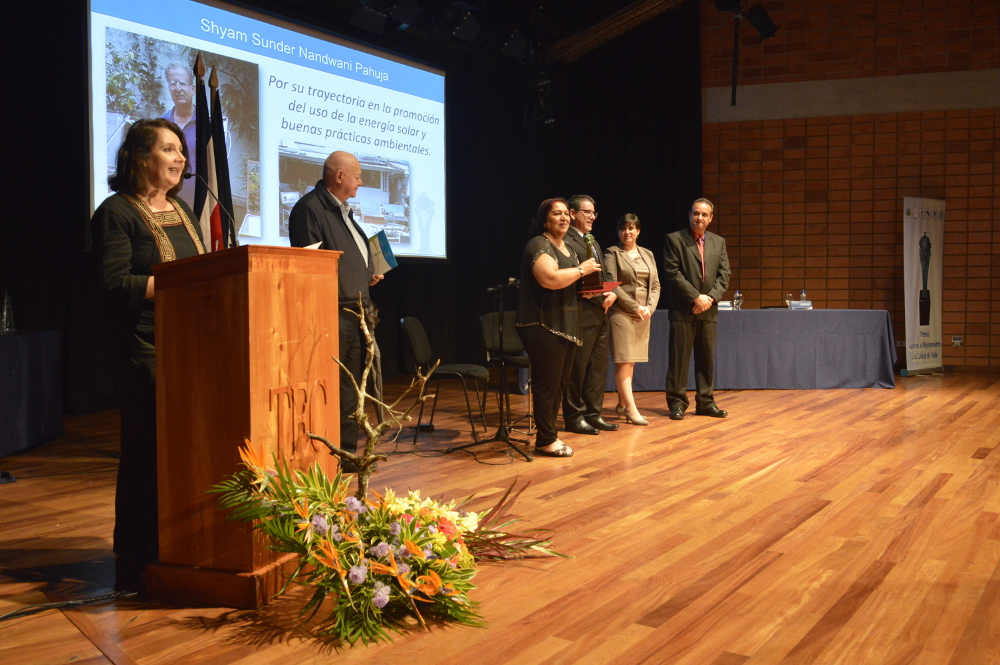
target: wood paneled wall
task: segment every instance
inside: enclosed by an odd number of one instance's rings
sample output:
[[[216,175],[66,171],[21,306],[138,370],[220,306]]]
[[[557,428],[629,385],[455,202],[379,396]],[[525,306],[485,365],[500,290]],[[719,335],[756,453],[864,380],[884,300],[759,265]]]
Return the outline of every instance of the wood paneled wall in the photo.
[[[902,198],[911,195],[947,200],[944,258],[944,307],[945,365],[1000,367],[1000,108],[987,108],[710,123],[703,127],[703,192],[716,203],[716,231],[726,237],[734,270],[734,286],[742,289],[749,307],[779,304],[785,292],[804,289],[819,308],[884,308],[892,313],[897,339],[903,339]],[[750,25],[743,26],[740,85],[1000,67],[999,3],[968,0],[858,3],[834,0],[819,7],[805,0],[764,2],[780,31],[763,45]],[[731,64],[732,17],[707,2],[702,3],[703,88],[728,84]],[[951,335],[962,335],[965,346],[950,347]]]

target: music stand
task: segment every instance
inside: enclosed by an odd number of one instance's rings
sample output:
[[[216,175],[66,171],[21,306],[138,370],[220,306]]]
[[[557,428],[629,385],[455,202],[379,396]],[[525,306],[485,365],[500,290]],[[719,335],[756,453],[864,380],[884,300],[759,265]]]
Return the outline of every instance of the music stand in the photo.
[[[518,452],[528,463],[534,459],[531,455],[514,445],[514,441],[528,446],[529,441],[512,437],[510,433],[514,429],[509,421],[508,408],[509,393],[507,385],[507,375],[505,357],[503,350],[504,330],[504,306],[505,294],[507,290],[518,286],[518,281],[511,277],[506,283],[487,289],[487,294],[494,295],[497,320],[499,347],[499,413],[500,419],[498,428],[495,434],[487,439],[446,449],[444,453],[450,453],[493,442],[500,441],[506,445],[508,454],[512,451]]]

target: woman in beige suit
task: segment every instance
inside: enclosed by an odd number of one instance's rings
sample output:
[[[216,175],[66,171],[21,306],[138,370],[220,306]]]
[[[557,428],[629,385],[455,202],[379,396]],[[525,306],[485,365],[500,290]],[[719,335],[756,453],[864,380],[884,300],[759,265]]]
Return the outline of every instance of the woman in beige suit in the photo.
[[[632,392],[632,380],[635,362],[648,362],[648,352],[650,320],[659,298],[660,289],[655,260],[652,252],[635,244],[641,229],[639,218],[633,214],[626,214],[619,219],[617,225],[620,244],[605,251],[605,268],[611,281],[621,281],[621,285],[615,289],[617,299],[609,310],[612,355],[615,366],[615,378],[618,394],[617,415],[628,422],[638,425],[648,425],[648,421],[640,415],[635,405]]]

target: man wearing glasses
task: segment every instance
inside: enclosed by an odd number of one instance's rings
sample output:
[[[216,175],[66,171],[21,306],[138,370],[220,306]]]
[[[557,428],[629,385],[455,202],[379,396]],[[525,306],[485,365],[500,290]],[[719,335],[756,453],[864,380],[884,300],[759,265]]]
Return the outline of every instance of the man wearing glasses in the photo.
[[[601,415],[605,390],[609,349],[609,328],[606,312],[617,297],[613,292],[589,297],[579,296],[581,303],[582,345],[576,349],[572,368],[563,399],[563,413],[566,430],[574,433],[597,435],[601,431],[615,431],[619,425],[606,422]],[[590,233],[597,216],[594,200],[587,195],[577,195],[569,198],[567,202],[571,218],[571,227],[563,239],[577,254],[581,262],[588,258],[587,245],[583,235]],[[603,265],[603,251],[594,240],[595,259]]]
[[[161,117],[177,124],[184,134],[188,150],[188,159],[191,174],[196,172],[196,125],[194,97],[195,93],[194,77],[191,69],[177,63],[169,63],[164,72],[166,81],[174,106]],[[193,209],[194,186],[185,185],[179,194]]]

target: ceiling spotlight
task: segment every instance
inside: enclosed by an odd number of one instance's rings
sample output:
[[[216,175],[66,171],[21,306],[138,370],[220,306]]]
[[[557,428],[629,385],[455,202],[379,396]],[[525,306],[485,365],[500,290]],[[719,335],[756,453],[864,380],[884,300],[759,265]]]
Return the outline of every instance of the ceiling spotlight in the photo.
[[[453,24],[449,30],[450,34],[457,39],[470,42],[474,40],[481,30],[478,22],[470,9],[460,8],[456,12]]]
[[[741,9],[741,0],[715,0],[717,10],[722,11],[739,12]]]
[[[478,9],[464,2],[451,2],[430,19],[433,29],[439,33],[462,41],[471,42],[479,35],[480,27],[475,15]]]
[[[509,57],[516,59],[520,59],[528,50],[528,44],[521,30],[515,28],[507,38],[501,47],[501,53]]]
[[[760,3],[749,8],[744,14],[745,18],[752,24],[759,34],[762,40],[768,39],[776,33],[778,26],[772,21],[767,12]]]
[[[408,26],[413,23],[418,17],[421,11],[420,6],[416,0],[398,0],[393,6],[389,14],[392,19],[399,22],[404,26]]]

